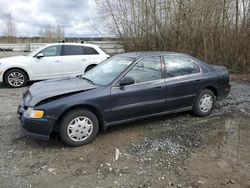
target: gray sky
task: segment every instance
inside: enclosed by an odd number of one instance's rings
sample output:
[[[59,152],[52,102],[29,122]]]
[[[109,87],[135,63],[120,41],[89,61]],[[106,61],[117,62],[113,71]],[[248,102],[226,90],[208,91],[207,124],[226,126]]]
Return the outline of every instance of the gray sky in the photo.
[[[89,37],[104,36],[96,31],[93,26],[101,28],[100,25],[99,16],[96,9],[96,5],[94,0],[0,0],[0,35],[3,35],[5,28],[5,23],[6,15],[11,14],[15,22],[18,36],[36,36],[42,28],[44,28],[48,25],[55,25],[59,24],[64,26],[65,30],[65,35],[74,37],[85,36]]]

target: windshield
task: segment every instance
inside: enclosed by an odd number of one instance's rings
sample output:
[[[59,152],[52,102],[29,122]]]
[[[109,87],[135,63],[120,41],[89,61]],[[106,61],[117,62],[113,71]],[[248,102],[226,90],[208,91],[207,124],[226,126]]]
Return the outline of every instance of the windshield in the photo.
[[[133,58],[121,57],[113,57],[111,58],[106,60],[101,63],[97,66],[92,69],[83,75],[82,78],[85,79],[91,80],[94,84],[101,85],[107,85],[111,83],[113,81],[130,65],[134,60]]]

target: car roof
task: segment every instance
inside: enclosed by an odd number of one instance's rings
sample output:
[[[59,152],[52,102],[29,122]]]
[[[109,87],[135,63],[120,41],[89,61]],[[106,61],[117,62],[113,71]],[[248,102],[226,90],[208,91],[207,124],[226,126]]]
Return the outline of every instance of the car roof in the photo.
[[[84,43],[69,42],[65,43],[53,43],[45,45],[47,46],[62,45],[70,45],[79,46],[94,47],[94,48],[97,47],[99,48],[99,46],[94,44]]]
[[[189,55],[181,53],[176,52],[160,51],[143,51],[141,52],[132,52],[124,53],[116,55],[116,56],[127,57],[138,59],[149,56],[158,55],[178,55],[189,56]]]

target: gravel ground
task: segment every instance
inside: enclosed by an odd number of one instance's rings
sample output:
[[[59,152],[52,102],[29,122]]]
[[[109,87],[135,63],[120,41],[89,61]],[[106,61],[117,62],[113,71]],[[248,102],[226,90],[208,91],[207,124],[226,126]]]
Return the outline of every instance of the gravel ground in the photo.
[[[25,136],[20,128],[16,111],[21,98],[21,94],[26,88],[10,89],[0,85],[0,173],[0,187],[109,187],[235,187],[250,187],[250,141],[249,137],[250,131],[250,85],[242,84],[234,82],[229,97],[217,103],[216,107],[210,116],[202,118],[195,117],[188,113],[180,113],[136,122],[110,128],[105,132],[99,134],[92,144],[75,148],[68,147],[61,142],[57,135],[53,135],[48,142],[33,140]]]

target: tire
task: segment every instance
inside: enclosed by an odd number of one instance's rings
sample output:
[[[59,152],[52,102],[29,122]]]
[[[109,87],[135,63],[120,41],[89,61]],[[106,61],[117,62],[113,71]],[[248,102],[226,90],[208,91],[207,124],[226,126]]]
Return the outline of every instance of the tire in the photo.
[[[76,109],[67,113],[62,120],[60,125],[59,132],[61,138],[67,145],[72,146],[79,146],[87,144],[91,142],[96,136],[98,132],[99,128],[99,122],[96,116],[91,112],[87,110],[80,109]]]
[[[216,98],[214,94],[211,90],[207,89],[203,89],[198,95],[193,106],[193,110],[192,111],[193,114],[200,117],[207,116],[210,114],[213,108],[216,101]]]
[[[23,71],[19,69],[12,69],[8,71],[7,72],[4,76],[4,84],[9,87],[16,88],[25,86],[28,80],[28,78],[27,74]]]
[[[86,72],[90,70],[96,66],[97,65],[90,65],[85,69],[85,73]]]

